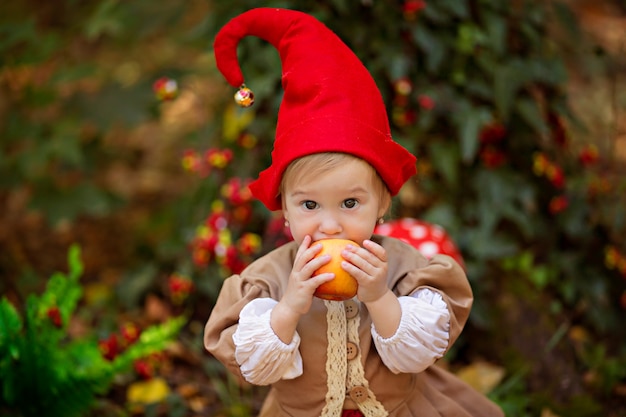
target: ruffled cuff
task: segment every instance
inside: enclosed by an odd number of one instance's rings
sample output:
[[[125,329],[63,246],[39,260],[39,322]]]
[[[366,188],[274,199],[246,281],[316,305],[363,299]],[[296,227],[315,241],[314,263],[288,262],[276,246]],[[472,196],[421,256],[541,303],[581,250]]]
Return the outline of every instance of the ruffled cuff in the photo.
[[[422,288],[411,296],[403,296],[398,298],[402,309],[402,315],[399,327],[395,334],[389,338],[380,337],[372,324],[372,335],[375,344],[385,365],[394,373],[412,373],[421,372],[443,356],[448,346],[450,315],[446,304],[440,294],[428,288]]]
[[[290,344],[286,344],[277,337],[270,325],[270,319],[271,313],[277,301],[270,298],[260,298],[251,301],[240,311],[239,325],[233,336],[235,347],[235,358],[246,381],[258,385],[269,385],[281,379],[292,379],[302,375],[302,359],[298,349],[300,342],[300,337],[296,332]]]

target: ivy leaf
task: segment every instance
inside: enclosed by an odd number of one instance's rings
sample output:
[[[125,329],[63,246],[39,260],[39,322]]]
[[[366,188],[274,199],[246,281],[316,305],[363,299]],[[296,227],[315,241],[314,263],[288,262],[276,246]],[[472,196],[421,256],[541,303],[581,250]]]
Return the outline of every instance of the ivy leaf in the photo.
[[[581,40],[582,35],[576,14],[572,10],[571,8],[559,2],[554,2],[556,3],[552,3],[555,13],[554,14],[563,27],[567,30],[567,35],[570,40],[573,44],[579,44]]]
[[[26,65],[38,63],[45,60],[56,51],[62,42],[60,38],[56,33],[48,32],[44,36],[39,32],[35,18],[25,19],[21,18],[19,22],[0,22],[0,66],[16,65]]]
[[[411,60],[405,55],[394,50],[390,50],[385,53],[386,57],[383,54],[382,58],[386,61],[384,62],[389,62],[388,67],[389,74],[391,79],[398,79],[405,76],[409,71],[412,64]]]
[[[485,260],[490,259],[498,259],[509,256],[518,250],[518,246],[516,241],[512,237],[501,232],[495,232],[482,228],[473,228],[464,230],[464,237],[467,243],[467,250],[472,253],[475,257]]]
[[[85,34],[87,39],[93,40],[102,35],[111,35],[115,36],[120,34],[123,29],[123,25],[118,15],[120,9],[118,1],[114,0],[104,0],[106,1],[100,2],[93,15],[85,21]]]
[[[465,101],[453,117],[459,133],[462,160],[466,163],[472,162],[476,155],[479,146],[478,135],[483,126],[492,119],[492,115],[489,109],[483,106],[479,107],[475,107]]]
[[[494,102],[498,113],[503,123],[508,121],[515,96],[525,81],[524,71],[519,63],[504,64],[497,67],[494,72]]]
[[[36,210],[40,210],[46,214],[48,221],[52,224],[56,224],[60,221],[66,219],[73,219],[81,213],[86,213],[96,216],[100,216],[109,213],[114,205],[115,199],[106,192],[95,185],[87,182],[79,184],[70,189],[58,189],[55,185],[43,180],[36,187],[37,191],[34,195],[30,203],[30,207]]]
[[[445,12],[438,2],[426,2],[427,6],[422,12],[424,17],[434,23],[438,25],[443,25],[450,22],[450,18],[449,14]]]
[[[433,224],[440,225],[450,232],[452,232],[459,228],[459,217],[454,207],[448,203],[442,202],[432,206],[420,217]]]
[[[522,98],[518,99],[515,107],[517,111],[522,117],[538,134],[542,135],[548,133],[548,128],[543,117],[539,108],[536,102],[529,98]]]
[[[125,87],[115,82],[104,85],[100,90],[94,93],[80,92],[73,96],[64,103],[65,111],[73,113],[84,121],[93,123],[99,130],[106,131],[113,126],[120,124],[128,126],[133,126],[146,121],[150,118],[150,106],[155,103],[155,97],[148,80],[146,79],[130,87]]]
[[[441,173],[448,184],[452,187],[456,187],[458,184],[458,178],[459,166],[458,162],[459,158],[459,147],[452,143],[440,141],[432,143],[429,148],[431,156],[430,160],[437,171]]]
[[[440,8],[447,10],[452,15],[456,18],[463,19],[467,19],[469,16],[468,2],[464,1],[452,0],[439,0],[437,3],[442,7]]]
[[[544,288],[549,283],[551,274],[548,268],[544,266],[535,266],[528,276],[530,281],[540,290]]]
[[[508,27],[507,20],[502,16],[486,9],[483,14],[483,18],[485,29],[487,36],[486,40],[491,48],[497,55],[501,55],[505,54],[506,50],[507,35]]]
[[[448,54],[448,48],[440,36],[437,36],[425,27],[421,25],[418,25],[412,28],[411,33],[414,40],[419,47],[423,51],[426,62],[426,68],[428,72],[433,73],[440,69],[441,65]]]

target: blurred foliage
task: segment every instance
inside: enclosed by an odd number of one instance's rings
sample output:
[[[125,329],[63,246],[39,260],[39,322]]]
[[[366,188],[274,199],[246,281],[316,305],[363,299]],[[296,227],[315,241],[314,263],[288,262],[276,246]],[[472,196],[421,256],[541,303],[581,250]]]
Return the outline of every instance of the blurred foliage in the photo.
[[[80,338],[68,338],[68,328],[82,293],[79,281],[83,269],[78,246],[72,246],[68,255],[69,274],[56,273],[48,281],[45,292],[38,296],[30,293],[24,311],[18,311],[4,296],[0,302],[0,372],[2,376],[0,383],[1,398],[0,405],[3,415],[22,416],[26,417],[44,415],[69,417],[86,415],[96,403],[96,396],[106,394],[117,376],[132,371],[134,363],[164,349],[177,334],[185,323],[185,317],[180,317],[158,326],[153,326],[144,330],[126,327],[123,340],[111,339],[99,341],[96,334]]]
[[[315,15],[345,40],[371,71],[387,103],[395,139],[417,155],[419,172],[394,202],[395,216],[419,217],[445,227],[463,252],[476,299],[468,328],[452,353],[450,364],[483,358],[506,367],[508,379],[491,394],[511,415],[538,415],[544,410],[570,416],[590,415],[619,405],[626,377],[626,334],[623,330],[626,307],[626,185],[617,139],[592,131],[567,95],[573,76],[584,79],[613,77],[624,63],[586,37],[569,5],[555,1],[442,0],[438,1],[272,1],[263,6],[297,8]],[[231,92],[214,67],[210,41],[227,20],[259,3],[241,0],[227,2],[117,1],[84,2],[69,0],[51,3],[31,0],[0,4],[0,216],[0,270],[2,291],[19,301],[44,282],[39,277],[59,261],[53,252],[77,240],[85,250],[87,281],[100,281],[117,289],[110,308],[135,311],[152,295],[175,294],[168,300],[175,309],[188,309],[199,323],[206,319],[223,278],[286,239],[281,223],[250,197],[244,184],[269,164],[276,114],[281,101],[280,61],[274,48],[254,37],[242,40],[238,53],[247,85],[255,92],[256,104],[249,110],[234,107]],[[217,384],[221,396],[236,395],[229,382]],[[248,406],[222,399],[228,409],[248,410]]]

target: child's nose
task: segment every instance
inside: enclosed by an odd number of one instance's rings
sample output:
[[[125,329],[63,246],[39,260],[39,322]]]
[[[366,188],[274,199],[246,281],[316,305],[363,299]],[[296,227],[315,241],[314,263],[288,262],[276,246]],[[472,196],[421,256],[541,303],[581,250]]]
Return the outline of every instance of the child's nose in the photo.
[[[320,232],[326,235],[334,235],[340,233],[342,230],[341,224],[338,220],[331,216],[332,217],[326,217],[321,223],[319,228]]]

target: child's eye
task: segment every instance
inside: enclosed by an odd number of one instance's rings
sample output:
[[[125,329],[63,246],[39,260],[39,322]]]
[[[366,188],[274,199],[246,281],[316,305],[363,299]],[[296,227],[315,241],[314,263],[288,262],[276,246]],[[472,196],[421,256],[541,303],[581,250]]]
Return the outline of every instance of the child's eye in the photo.
[[[349,208],[349,209],[353,208],[357,206],[358,202],[356,199],[350,198],[352,199],[348,199],[344,200],[343,205],[345,208]]]
[[[318,205],[315,201],[309,200],[305,201],[301,204],[308,210],[313,210],[317,208],[318,206]]]

